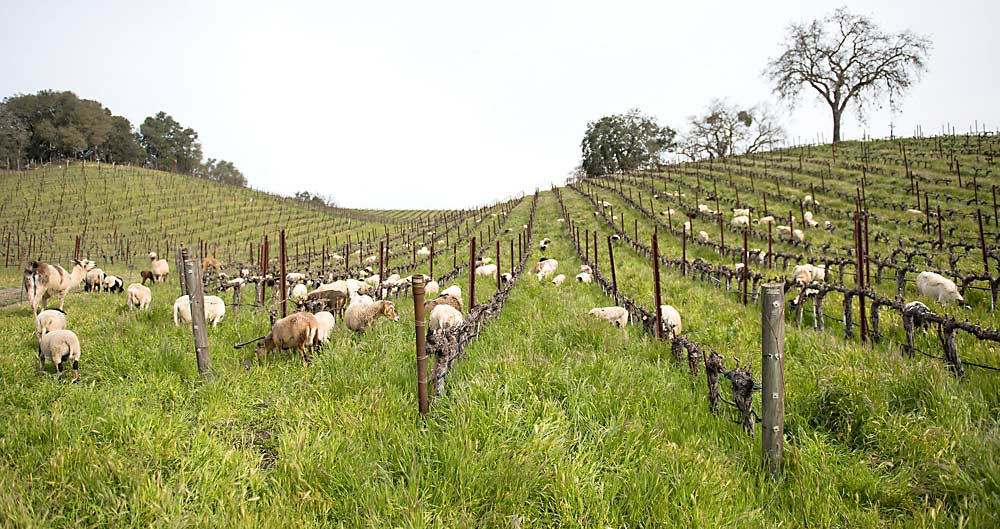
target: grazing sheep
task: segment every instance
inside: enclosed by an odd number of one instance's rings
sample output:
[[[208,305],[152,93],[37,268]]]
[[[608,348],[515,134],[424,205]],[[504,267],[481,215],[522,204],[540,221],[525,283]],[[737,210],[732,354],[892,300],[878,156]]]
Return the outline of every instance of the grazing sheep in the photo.
[[[713,213],[713,210],[708,206],[704,204],[698,204],[698,211],[702,213]]]
[[[594,273],[593,272],[590,266],[585,264],[581,264],[579,271],[580,272],[584,272],[590,274]]]
[[[225,314],[225,304],[223,300],[217,296],[204,296],[204,306],[206,322],[212,324],[213,328],[222,320]],[[175,326],[179,326],[179,320],[186,324],[192,324],[192,319],[190,305],[190,299],[187,294],[178,298],[175,302],[173,308],[173,315]],[[180,314],[180,320],[177,318]]]
[[[933,272],[925,271],[919,274],[916,279],[916,289],[919,294],[932,299],[942,304],[946,304],[953,301],[964,303],[964,299],[955,283],[941,275]]]
[[[800,229],[795,228],[792,232],[792,238],[797,241],[801,243],[802,242],[804,242],[805,237],[804,232]]]
[[[914,217],[922,218],[925,216],[923,211],[922,211],[918,209],[907,209],[906,212],[909,216]]]
[[[507,284],[513,280],[513,277],[511,273],[505,273],[501,274],[501,281],[503,284]]]
[[[239,273],[240,277],[244,279],[248,279],[249,278],[251,273],[249,269],[247,268],[241,268]]]
[[[748,208],[733,208],[733,215],[734,217],[738,217],[742,216],[749,217],[750,215],[750,209]]]
[[[131,309],[138,308],[139,310],[143,310],[147,309],[151,301],[151,290],[142,284],[137,283],[133,283],[128,286],[126,297],[127,305],[131,311]]]
[[[342,291],[333,289],[321,290],[317,289],[307,295],[304,301],[304,305],[310,312],[327,311],[340,314],[345,310],[349,299],[349,294]]]
[[[622,328],[628,325],[629,313],[625,308],[616,306],[611,307],[594,308],[589,311],[589,314],[596,316],[607,321],[613,325]]]
[[[306,275],[302,273],[286,273],[286,285],[293,285],[305,282],[306,278]]]
[[[558,218],[555,220],[559,223],[564,223],[565,221],[565,219],[563,218]]]
[[[483,257],[475,261],[475,266],[477,267],[490,264],[493,262],[493,259],[489,257]]]
[[[762,217],[756,220],[757,224],[771,225],[775,224],[775,219],[773,216],[767,215],[769,216]]]
[[[307,348],[310,352],[314,350],[319,332],[319,322],[313,314],[306,312],[298,312],[274,322],[271,331],[256,347],[256,355],[258,362],[262,365],[267,353],[278,350],[295,348],[299,350],[304,364],[308,365],[309,359]]]
[[[745,227],[750,225],[750,220],[749,216],[737,216],[732,219],[731,224],[734,227]]]
[[[417,255],[422,257],[429,256],[431,252],[427,246],[422,246],[421,248],[416,251]]]
[[[618,242],[621,238],[618,234],[612,234],[610,237],[611,241],[614,242]]]
[[[39,354],[40,370],[44,370],[45,360],[50,359],[55,365],[58,376],[62,375],[62,365],[65,359],[69,359],[73,361],[74,382],[78,382],[79,378],[78,366],[81,352],[79,339],[73,331],[63,329],[50,332],[40,338],[38,349]]]
[[[817,266],[810,264],[805,264],[803,265],[799,265],[794,268],[792,274],[792,278],[795,283],[801,285],[807,285],[814,282],[825,282],[825,277],[826,269],[824,265]]]
[[[66,316],[64,312],[58,309],[49,309],[41,312],[35,317],[35,335],[39,339],[50,332],[58,330],[66,329],[67,325]]]
[[[297,305],[302,304],[306,299],[309,293],[308,288],[305,284],[300,283],[295,285],[290,289],[290,293],[288,295],[288,299]]]
[[[104,292],[120,293],[124,291],[124,283],[122,278],[117,276],[111,275],[107,275],[102,284]]]
[[[698,235],[697,236],[698,241],[704,243],[708,243],[710,240],[709,234],[707,232],[703,231],[699,231]]]
[[[318,324],[318,331],[316,337],[316,341],[320,344],[326,344],[330,339],[332,333],[335,327],[335,317],[330,311],[321,311],[314,314]]]
[[[460,325],[465,321],[462,312],[451,306],[446,304],[439,304],[432,309],[429,316],[428,326],[429,332],[434,333],[442,332]]]
[[[148,280],[150,282],[155,284],[155,277],[152,272],[153,271],[148,270],[144,270],[140,272],[141,282],[144,286]]]
[[[101,287],[106,276],[105,272],[99,268],[94,268],[86,272],[84,280],[84,291],[91,292],[97,292],[101,290]]]
[[[377,301],[371,301],[371,297],[361,296],[353,301],[347,308],[345,312],[344,319],[345,323],[349,329],[355,332],[363,332],[372,327],[377,319],[381,316],[383,316],[393,321],[399,321],[399,317],[392,302],[383,300]]]
[[[460,300],[462,299],[462,293],[461,288],[457,285],[453,285],[448,287],[441,292],[441,296],[448,295],[455,297]]]
[[[213,268],[216,272],[221,272],[223,268],[221,262],[217,259],[213,257],[204,257],[201,261],[201,267],[202,271],[206,271]]]
[[[669,335],[673,339],[680,335],[682,331],[681,317],[678,310],[674,307],[670,305],[661,305],[660,307],[662,328],[664,333]]]
[[[95,265],[94,261],[73,259],[74,265],[72,272],[68,272],[59,265],[51,265],[37,261],[29,261],[24,271],[23,285],[29,302],[33,308],[33,312],[37,315],[40,306],[44,311],[50,296],[59,296],[60,302],[59,307],[61,311],[64,307],[65,295],[74,287],[79,286],[89,270],[93,269]]]
[[[437,294],[440,290],[440,287],[437,281],[431,280],[426,282],[424,287],[424,291],[425,295]]]
[[[592,283],[592,274],[585,272],[581,272],[575,276],[575,281],[583,283]]]
[[[566,277],[564,274],[558,274],[553,278],[552,283],[553,284],[557,286],[562,284],[565,281]]]
[[[780,238],[784,237],[785,238],[791,237],[792,232],[790,227],[786,225],[777,225],[775,228],[776,235]]]
[[[532,269],[532,273],[535,273],[539,282],[554,274],[558,266],[558,260],[542,257]]]
[[[688,233],[692,232],[691,231],[691,225],[690,221],[685,221],[683,225],[683,230]]]
[[[824,229],[831,232],[835,230],[835,226],[832,222],[828,221],[824,221]]]
[[[378,257],[374,255],[369,256],[364,259],[365,264],[372,265],[378,263]]]
[[[381,282],[381,277],[377,274],[372,274],[364,280],[364,284],[368,285],[368,286],[373,288],[377,288]]]
[[[661,217],[662,216],[667,216],[672,217],[677,214],[675,210],[672,208],[667,208],[669,209],[660,212]]]
[[[165,282],[169,273],[169,263],[164,259],[157,259],[157,255],[155,251],[148,254],[151,264],[151,271],[153,275],[153,283]]]
[[[493,264],[489,264],[480,266],[475,269],[475,275],[480,276],[489,276],[496,277],[497,271],[497,266]]]
[[[424,306],[425,312],[428,313],[433,310],[434,307],[443,304],[449,305],[459,311],[463,311],[463,304],[461,299],[452,295],[447,294],[443,294],[431,300],[425,301]]]

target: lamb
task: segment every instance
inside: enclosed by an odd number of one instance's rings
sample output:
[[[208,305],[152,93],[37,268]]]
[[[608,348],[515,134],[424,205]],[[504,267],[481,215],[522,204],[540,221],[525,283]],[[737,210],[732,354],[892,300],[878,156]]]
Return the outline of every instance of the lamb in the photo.
[[[590,266],[583,263],[580,267],[579,272],[584,272],[590,274],[594,273],[593,272]]]
[[[700,242],[704,243],[708,243],[710,240],[709,234],[707,232],[703,231],[699,231],[697,238]]]
[[[335,317],[331,312],[325,311],[321,311],[314,314],[318,324],[318,331],[316,337],[316,341],[320,344],[325,344],[329,341],[335,326]]]
[[[440,289],[439,283],[433,280],[429,280],[431,281],[426,282],[424,287],[424,291],[425,295],[435,294],[439,293]]]
[[[611,307],[594,308],[589,311],[589,314],[596,316],[607,321],[613,325],[622,328],[628,325],[629,313],[625,308],[616,306]]]
[[[964,303],[964,298],[954,282],[937,273],[926,271],[919,273],[916,279],[916,286],[917,292],[921,295],[932,299],[942,304],[946,304],[953,301],[960,303]]]
[[[750,218],[747,216],[737,216],[732,219],[731,224],[734,227],[745,227],[750,225]]]
[[[50,309],[40,312],[35,319],[35,334],[37,338],[41,338],[50,332],[67,328],[67,322],[65,313],[58,309]]]
[[[84,280],[84,291],[91,292],[97,292],[101,290],[101,287],[106,276],[105,272],[99,268],[94,268],[86,272]]]
[[[147,309],[151,301],[151,290],[142,284],[136,283],[131,283],[127,290],[126,297],[127,305],[130,310],[137,308],[143,310]]]
[[[501,282],[504,284],[511,282],[513,279],[513,277],[511,273],[505,273],[501,274]]]
[[[430,313],[436,306],[444,304],[452,307],[461,312],[463,309],[463,304],[461,299],[448,294],[444,294],[434,299],[425,302],[424,305],[425,312]]]
[[[489,264],[480,266],[475,269],[475,275],[480,276],[489,276],[496,277],[497,271],[497,266],[493,264]]]
[[[575,276],[575,281],[583,283],[592,283],[592,274],[585,272],[581,272]]]
[[[124,283],[122,278],[117,276],[111,275],[107,275],[102,284],[104,292],[120,293],[124,291]]]
[[[535,273],[539,281],[543,280],[554,274],[558,266],[558,260],[543,257],[539,261],[532,269],[532,273]]]
[[[668,333],[672,340],[677,337],[682,331],[681,317],[677,309],[670,305],[661,305],[660,308],[661,318],[661,322],[664,333]]]
[[[165,282],[169,272],[169,263],[164,259],[157,259],[157,255],[155,251],[148,254],[151,264],[151,269],[153,276],[153,283],[161,282]]]
[[[441,304],[434,307],[431,311],[429,316],[428,327],[430,333],[439,333],[458,326],[464,322],[464,318],[462,312],[449,305],[445,304]]]
[[[557,286],[558,286],[562,284],[565,281],[566,277],[564,274],[559,274],[554,277],[551,283]]]
[[[825,266],[817,266],[810,264],[805,264],[803,265],[799,265],[794,268],[792,274],[792,278],[795,283],[803,286],[815,282],[824,282],[826,270]]]
[[[214,329],[223,318],[225,314],[225,304],[223,300],[217,296],[204,296],[204,306],[206,322],[211,323]],[[175,326],[179,325],[178,315],[180,315],[180,320],[187,324],[192,324],[192,319],[190,305],[190,299],[187,294],[178,298],[175,302],[173,308],[173,315]]]
[[[304,364],[308,365],[309,359],[307,348],[310,352],[314,350],[319,332],[319,322],[313,314],[306,312],[298,312],[274,322],[270,333],[256,346],[256,358],[261,365],[269,352],[281,349],[298,349],[301,355]]]
[[[79,374],[78,370],[81,351],[79,339],[73,331],[62,329],[49,332],[40,338],[38,347],[40,370],[44,370],[45,360],[50,359],[56,366],[57,375],[62,376],[62,365],[65,359],[73,360],[74,383],[79,382]]]
[[[345,313],[344,320],[348,328],[355,332],[364,332],[374,325],[375,322],[381,315],[393,321],[399,321],[399,317],[392,302],[383,300],[377,301],[369,301],[372,299],[362,295],[361,297],[353,301],[347,308]]]
[[[147,270],[140,271],[141,282],[144,286],[148,280],[150,282],[155,284],[155,277],[151,271]]]
[[[38,261],[29,261],[24,271],[23,285],[34,314],[38,314],[40,305],[44,311],[50,296],[59,296],[60,302],[59,307],[61,311],[64,307],[65,296],[74,286],[79,286],[89,270],[93,269],[95,265],[94,261],[73,259],[74,265],[72,272],[68,272],[59,265],[51,265]]]
[[[333,289],[321,290],[317,289],[307,295],[304,301],[305,308],[310,311],[327,311],[342,314],[346,308],[349,297],[349,294],[342,291]]]

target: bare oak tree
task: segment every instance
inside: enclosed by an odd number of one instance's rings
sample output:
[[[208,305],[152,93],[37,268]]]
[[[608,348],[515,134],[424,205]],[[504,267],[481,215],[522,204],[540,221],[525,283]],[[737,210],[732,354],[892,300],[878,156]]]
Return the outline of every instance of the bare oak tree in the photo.
[[[849,103],[853,102],[860,114],[866,105],[886,94],[890,95],[905,92],[925,69],[931,46],[931,39],[908,30],[892,36],[884,32],[867,17],[853,14],[842,8],[821,20],[815,20],[808,24],[794,24],[790,26],[784,52],[768,63],[765,74],[775,85],[774,91],[783,99],[794,102],[803,86],[807,85],[816,90],[831,109],[833,120],[833,142],[841,141],[841,118]]]
[[[784,138],[784,132],[773,112],[766,105],[758,105],[745,109],[740,109],[720,99],[713,99],[703,115],[689,117],[689,129],[680,145],[680,153],[695,161],[706,155],[711,158],[723,158],[736,154],[751,154],[776,145]]]

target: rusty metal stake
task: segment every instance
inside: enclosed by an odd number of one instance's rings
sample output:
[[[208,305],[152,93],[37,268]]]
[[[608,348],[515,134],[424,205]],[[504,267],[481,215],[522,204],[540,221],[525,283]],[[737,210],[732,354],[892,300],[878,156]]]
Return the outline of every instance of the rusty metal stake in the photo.
[[[426,326],[424,310],[424,278],[420,276],[413,276],[413,297],[414,303],[417,375],[418,410],[422,418],[426,418],[429,410],[427,367],[426,336]]]

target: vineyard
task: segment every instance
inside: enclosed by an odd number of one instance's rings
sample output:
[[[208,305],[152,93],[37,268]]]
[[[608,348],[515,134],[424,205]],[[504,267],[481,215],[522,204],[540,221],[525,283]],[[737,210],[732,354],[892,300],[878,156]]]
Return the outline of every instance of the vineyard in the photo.
[[[153,284],[151,311],[130,312],[120,294],[72,292],[66,299],[66,316],[82,344],[79,385],[39,371],[31,308],[11,294],[0,311],[0,407],[0,525],[14,527],[198,525],[202,526],[777,527],[986,527],[1000,525],[1000,336],[995,308],[1000,277],[1000,219],[997,214],[997,135],[947,136],[795,147],[751,156],[666,166],[655,170],[590,179],[473,209],[449,211],[368,211],[316,207],[255,191],[134,168],[82,163],[0,174],[0,248],[5,256],[0,288],[14,292],[28,258],[63,264],[82,256],[133,283],[149,264],[148,251],[167,257],[172,269],[166,283]],[[182,244],[195,257],[218,257],[227,276],[278,274],[283,238],[286,268],[318,282],[370,274],[429,275],[443,287],[460,285],[466,306],[464,324],[429,342],[430,414],[419,416],[414,351],[414,291],[407,285],[375,294],[393,302],[400,321],[381,320],[365,333],[352,333],[341,323],[307,368],[288,351],[257,365],[250,348],[233,348],[268,333],[272,313],[295,310],[275,282],[250,282],[253,295],[224,288],[226,277],[205,273],[204,290],[227,302],[224,321],[208,331],[211,377],[200,378],[189,326],[174,327],[170,308],[183,287],[174,267]],[[769,480],[760,463],[761,285],[775,280],[785,285],[785,468],[778,480]],[[916,276],[927,270],[955,281],[965,301],[945,305],[916,293]],[[656,298],[679,309],[684,330],[675,337],[656,326]],[[587,314],[591,308],[614,305],[628,308],[631,324],[621,330]],[[557,260],[567,283],[539,282],[531,268],[542,256]],[[805,262],[827,267],[823,282],[795,283],[791,271]],[[484,257],[499,266],[496,277],[473,274]],[[583,264],[593,268],[594,284],[572,281]],[[750,209],[748,226],[733,225],[734,209]]]

